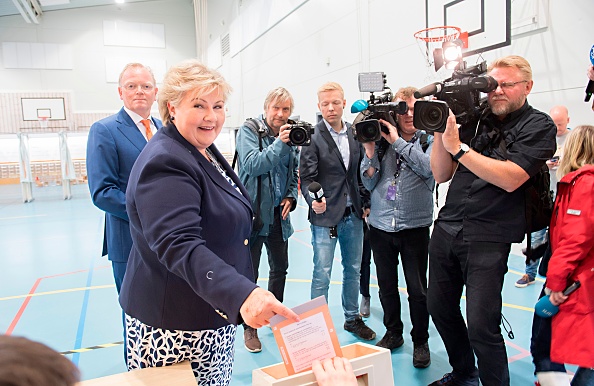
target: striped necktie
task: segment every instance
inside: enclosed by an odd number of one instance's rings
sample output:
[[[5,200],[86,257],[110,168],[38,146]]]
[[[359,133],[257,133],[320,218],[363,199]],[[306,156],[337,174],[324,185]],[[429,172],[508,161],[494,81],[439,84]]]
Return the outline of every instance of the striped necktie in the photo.
[[[141,120],[141,121],[144,126],[145,126],[145,130],[147,141],[151,139],[153,135],[152,132],[149,119],[145,119]]]

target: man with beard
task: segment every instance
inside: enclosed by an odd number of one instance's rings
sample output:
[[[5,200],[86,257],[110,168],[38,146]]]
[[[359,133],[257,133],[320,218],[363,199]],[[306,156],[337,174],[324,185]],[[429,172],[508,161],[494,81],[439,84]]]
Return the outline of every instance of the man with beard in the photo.
[[[501,292],[511,244],[523,241],[526,227],[524,191],[526,182],[537,173],[554,154],[556,127],[549,116],[531,107],[526,100],[533,86],[531,66],[523,57],[509,56],[496,60],[489,66],[488,72],[498,83],[498,87],[488,94],[489,109],[470,127],[457,128],[455,117],[450,111],[445,133],[436,133],[431,156],[431,166],[436,182],[441,183],[451,180],[445,204],[440,211],[430,240],[429,257],[428,309],[446,348],[453,371],[430,385],[459,385],[478,386],[480,380],[483,386],[510,385],[507,355],[500,327],[502,302]],[[474,130],[475,124],[478,131],[468,145],[459,140],[470,130]],[[460,309],[460,300],[466,285],[466,325]],[[474,361],[475,354],[478,360],[478,371]]]
[[[268,284],[268,290],[273,293],[278,300],[282,303],[288,267],[288,239],[293,233],[289,212],[296,208],[298,193],[298,148],[290,144],[290,125],[288,121],[294,107],[294,101],[290,92],[281,86],[269,91],[264,103],[264,113],[250,123],[257,124],[258,130],[248,127],[249,121],[241,127],[236,138],[239,166],[239,178],[245,186],[251,198],[252,210],[261,218],[262,230],[253,230],[250,242],[250,249],[256,282],[263,245],[266,246],[270,270]],[[244,341],[246,349],[253,353],[260,352],[262,348],[256,329],[244,324]]]

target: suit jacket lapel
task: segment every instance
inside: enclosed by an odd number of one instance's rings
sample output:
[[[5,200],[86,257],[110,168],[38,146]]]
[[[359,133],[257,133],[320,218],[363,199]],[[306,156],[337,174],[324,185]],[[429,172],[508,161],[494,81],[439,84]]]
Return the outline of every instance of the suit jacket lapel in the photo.
[[[347,129],[347,136],[349,145],[350,153],[349,166],[349,170],[350,170],[354,167],[358,168],[358,161],[357,157],[353,157],[352,155],[358,153],[358,149],[359,145],[358,141],[355,139],[352,133],[351,126],[349,123],[346,123]]]
[[[338,158],[340,162],[339,163],[343,168],[346,173],[346,167],[343,162],[341,153],[337,146],[324,121],[322,120],[319,124],[319,130],[322,137],[327,143],[329,147],[332,151]]]
[[[118,126],[118,130],[141,152],[147,142],[136,126],[133,121],[123,108],[122,108],[118,114],[117,118]]]

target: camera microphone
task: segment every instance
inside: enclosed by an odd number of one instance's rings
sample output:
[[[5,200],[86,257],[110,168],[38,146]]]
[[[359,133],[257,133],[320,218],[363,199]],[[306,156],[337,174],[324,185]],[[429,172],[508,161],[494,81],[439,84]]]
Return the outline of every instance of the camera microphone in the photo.
[[[443,87],[442,83],[436,82],[438,83],[433,83],[422,88],[415,92],[414,91],[414,96],[417,100],[418,99],[428,96],[433,95],[441,91]]]
[[[308,187],[309,194],[311,198],[318,202],[322,202],[322,198],[324,197],[324,193],[322,187],[319,183],[314,181],[315,182],[310,183]]]
[[[366,100],[356,100],[351,107],[351,113],[358,113],[363,111],[367,109],[369,106],[368,102],[364,101]]]
[[[593,80],[589,80],[585,91],[586,95],[585,98],[585,102],[589,102],[589,101],[591,97],[594,92],[594,82]],[[593,66],[594,66],[594,45],[593,45],[590,51],[590,59]]]

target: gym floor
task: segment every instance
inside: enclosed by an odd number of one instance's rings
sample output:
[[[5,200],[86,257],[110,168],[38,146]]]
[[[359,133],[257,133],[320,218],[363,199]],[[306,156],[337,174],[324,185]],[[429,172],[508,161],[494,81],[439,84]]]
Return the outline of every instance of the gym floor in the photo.
[[[33,187],[34,202],[22,203],[20,185],[0,185],[0,330],[6,334],[25,337],[42,342],[69,357],[81,369],[84,380],[126,371],[123,356],[121,313],[113,280],[110,262],[100,256],[103,230],[103,213],[91,204],[87,185],[74,185],[71,200],[63,200],[61,186]],[[503,313],[513,330],[514,340],[505,334],[512,385],[532,385],[534,378],[529,345],[533,308],[543,282],[540,277],[536,284],[519,290],[513,283],[523,274],[524,262],[520,244],[513,244],[503,291]],[[430,349],[433,363],[426,369],[415,369],[412,365],[412,347],[405,283],[401,271],[399,280],[403,305],[402,316],[405,327],[405,345],[391,353],[395,385],[427,385],[451,370],[444,347],[434,325],[430,325]],[[290,263],[284,303],[291,307],[309,300],[312,265],[312,250],[306,204],[302,199],[292,216],[295,233],[290,240]],[[238,329],[232,385],[251,385],[251,370],[280,362],[281,358],[270,328],[264,327],[258,331],[264,348],[261,353],[251,354],[243,347],[243,328]],[[359,341],[341,327],[344,322],[341,303],[341,279],[340,252],[337,248],[328,305],[342,346]],[[378,335],[374,343],[384,335],[375,268],[372,262],[371,293],[371,315],[366,322]],[[262,258],[259,285],[266,288],[268,273],[266,258]]]

